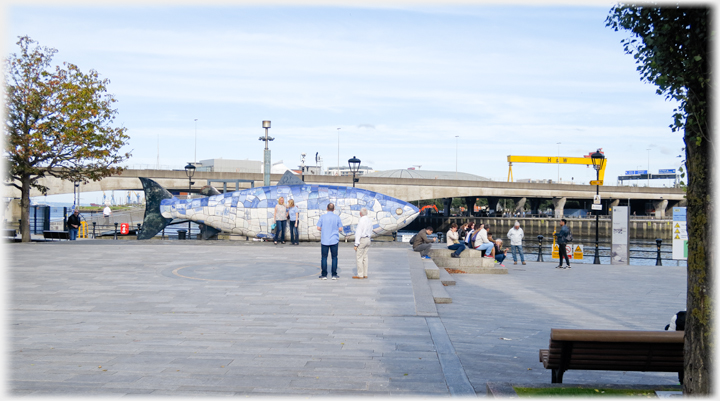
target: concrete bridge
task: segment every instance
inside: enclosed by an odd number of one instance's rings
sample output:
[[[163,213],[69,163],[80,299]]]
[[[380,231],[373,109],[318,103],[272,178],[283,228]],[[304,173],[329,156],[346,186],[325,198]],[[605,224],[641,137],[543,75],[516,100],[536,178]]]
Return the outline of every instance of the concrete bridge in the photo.
[[[473,210],[476,198],[486,198],[491,209],[497,210],[498,202],[503,199],[514,199],[517,211],[529,203],[529,210],[536,210],[540,202],[548,199],[552,200],[556,216],[562,216],[567,200],[575,200],[591,204],[597,187],[588,185],[549,184],[488,181],[447,180],[374,177],[360,177],[357,187],[382,193],[406,201],[413,201],[429,199],[445,199],[445,214],[449,216],[449,208],[452,198],[464,198],[469,210]],[[618,186],[600,186],[600,193],[603,204],[603,214],[611,207],[618,205],[630,205],[631,209],[644,212],[646,202],[652,202],[656,218],[664,218],[667,209],[685,203],[683,190],[679,188],[634,187]],[[79,185],[80,192],[123,190],[143,190],[138,177],[152,178],[170,191],[188,192],[188,179],[184,170],[141,170],[127,169],[120,175],[109,177],[99,181]],[[192,192],[197,192],[211,180],[216,181],[211,184],[223,192],[224,185],[229,191],[263,185],[263,175],[259,173],[196,172],[193,178]],[[348,186],[352,184],[350,177],[317,175],[305,175],[305,182],[309,184],[339,185]],[[50,177],[40,182],[50,188],[47,195],[73,193],[73,183]],[[5,197],[19,198],[20,192],[13,187],[5,186]],[[281,178],[281,174],[273,174],[270,181],[273,185]],[[41,196],[37,191],[32,191],[30,196]]]

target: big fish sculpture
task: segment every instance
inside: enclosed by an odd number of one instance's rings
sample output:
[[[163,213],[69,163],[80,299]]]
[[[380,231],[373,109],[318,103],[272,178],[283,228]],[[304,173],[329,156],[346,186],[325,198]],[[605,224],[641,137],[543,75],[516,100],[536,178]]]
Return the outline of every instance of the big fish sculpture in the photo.
[[[187,219],[211,228],[214,233],[223,232],[258,238],[272,237],[273,212],[279,198],[284,196],[285,204],[292,198],[299,210],[299,238],[306,241],[320,241],[320,231],[315,227],[321,215],[327,212],[328,202],[335,205],[334,213],[340,216],[343,226],[342,238],[353,239],[360,215],[360,209],[365,207],[373,224],[373,236],[390,234],[406,226],[418,216],[420,210],[412,204],[376,192],[350,187],[321,185],[308,185],[288,172],[276,186],[259,187],[201,198],[182,200],[175,197],[150,178],[140,178],[146,195],[146,209],[143,225],[138,239],[151,239],[174,219]]]

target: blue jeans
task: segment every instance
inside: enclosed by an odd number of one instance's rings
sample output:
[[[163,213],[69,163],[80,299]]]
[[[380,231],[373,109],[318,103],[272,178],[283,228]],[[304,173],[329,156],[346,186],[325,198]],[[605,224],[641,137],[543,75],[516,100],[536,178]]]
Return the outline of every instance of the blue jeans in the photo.
[[[321,270],[322,268],[321,276],[327,277],[327,263],[328,251],[330,251],[332,261],[331,276],[337,276],[338,256],[338,243],[337,243],[333,245],[321,245]]]
[[[496,254],[495,259],[496,259],[498,263],[502,264],[506,257],[507,256],[503,253],[498,253],[500,254]]]
[[[475,248],[479,251],[483,251],[484,249],[486,256],[491,254],[494,247],[494,246],[492,242],[488,242],[488,243],[481,244],[478,248]]]
[[[70,240],[76,240],[76,237],[77,239],[79,229],[70,227],[69,230],[69,234]]]
[[[448,246],[448,249],[453,250],[457,251],[453,253],[457,256],[459,256],[466,248],[466,246],[462,243],[457,243],[459,244],[455,244]]]
[[[522,245],[511,245],[511,249],[514,263],[515,262],[517,262],[516,251],[519,252],[521,260],[524,264],[524,257]]]
[[[299,241],[299,236],[298,229],[295,225],[296,221],[289,220],[289,227],[291,238],[291,243],[298,243]]]
[[[281,241],[285,242],[285,228],[287,221],[285,220],[279,220],[277,221],[276,222],[276,230],[274,238],[275,243],[276,242]]]

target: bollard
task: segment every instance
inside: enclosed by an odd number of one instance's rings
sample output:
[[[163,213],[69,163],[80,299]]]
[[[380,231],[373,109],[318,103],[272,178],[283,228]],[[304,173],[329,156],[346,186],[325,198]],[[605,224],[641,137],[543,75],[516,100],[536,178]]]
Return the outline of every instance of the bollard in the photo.
[[[139,236],[141,229],[141,225],[139,222],[137,225],[136,237],[140,237]]]
[[[93,230],[92,235],[94,240],[96,237],[96,223],[97,222],[93,221]]]
[[[391,233],[393,234],[392,235],[393,241],[397,241],[397,232],[395,231]]]
[[[661,255],[661,247],[662,239],[658,239],[660,238],[656,239],[657,249],[657,255],[656,262],[656,266],[662,266]]]
[[[114,239],[116,240],[118,239],[117,235],[117,231],[118,225],[120,223],[115,222],[114,224],[115,228],[114,235]]]
[[[543,237],[542,235],[538,235],[539,247],[537,262],[544,262],[542,252],[542,241]]]

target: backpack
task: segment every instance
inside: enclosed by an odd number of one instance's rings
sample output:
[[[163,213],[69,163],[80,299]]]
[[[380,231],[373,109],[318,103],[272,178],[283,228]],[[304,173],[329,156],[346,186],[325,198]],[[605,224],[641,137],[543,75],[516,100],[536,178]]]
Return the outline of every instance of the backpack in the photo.
[[[567,236],[566,234],[566,239],[567,243],[569,243],[573,242],[573,236],[571,232],[569,230]]]
[[[472,248],[473,248],[473,245],[480,230],[476,230],[470,237],[470,243],[467,245]]]

